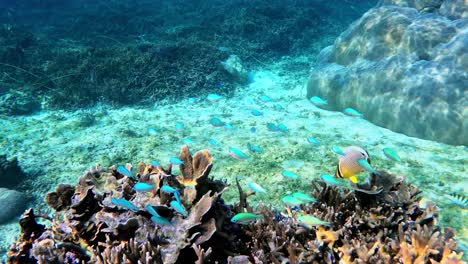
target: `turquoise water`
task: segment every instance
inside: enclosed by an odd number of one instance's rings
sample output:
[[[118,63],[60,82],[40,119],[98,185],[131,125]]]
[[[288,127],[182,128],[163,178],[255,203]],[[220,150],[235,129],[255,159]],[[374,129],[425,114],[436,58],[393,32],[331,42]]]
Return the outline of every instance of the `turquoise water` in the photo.
[[[67,4],[54,2],[22,3],[3,3],[0,21],[2,25],[0,66],[3,72],[1,88],[0,153],[17,159],[27,178],[8,189],[20,191],[28,198],[26,207],[46,207],[43,197],[60,183],[75,184],[84,171],[98,163],[105,168],[117,164],[157,161],[167,165],[171,157],[177,156],[182,145],[187,144],[192,152],[208,148],[215,164],[209,176],[226,182],[230,186],[221,196],[229,205],[238,202],[239,196],[235,183],[236,177],[245,190],[254,181],[267,191],[248,197],[254,207],[264,204],[282,209],[281,198],[293,192],[312,192],[311,183],[318,182],[322,173],[334,175],[339,159],[331,147],[361,146],[367,151],[374,168],[387,171],[415,185],[422,191],[421,197],[435,202],[440,211],[440,225],[454,227],[457,241],[467,244],[467,172],[466,121],[460,121],[458,109],[466,98],[466,87],[459,87],[466,80],[467,64],[456,55],[466,49],[456,39],[466,39],[466,14],[444,13],[444,5],[396,9],[390,1],[375,12],[390,9],[406,17],[362,33],[357,28],[360,20],[369,28],[380,21],[370,10],[376,2],[275,1],[267,3],[260,1],[189,1],[152,3],[148,1],[126,2],[94,2],[78,1]],[[435,42],[427,47],[424,41],[413,43],[406,30],[402,42],[395,44],[398,32],[420,13],[427,19],[439,15],[430,24],[437,32],[437,26],[453,29],[449,40]],[[21,214],[15,213],[0,226],[2,255],[19,234],[18,220]],[[366,44],[359,34],[380,36],[388,47],[371,51],[372,42]],[[442,83],[453,77],[448,86],[458,92],[444,93],[427,79],[428,71]],[[402,159],[398,162],[385,156],[383,148],[394,149]],[[393,89],[392,82],[403,80],[407,97]],[[386,66],[398,55],[406,58],[391,72]],[[237,148],[249,157],[235,157],[228,153],[230,148]],[[408,83],[422,82],[428,90],[412,90]],[[345,106],[361,111],[363,116],[344,114]],[[422,73],[414,69],[425,65],[423,61],[435,64]],[[321,96],[327,104],[310,102],[311,96]],[[368,180],[368,173],[359,173],[359,182]],[[433,120],[426,116],[435,109],[446,115],[432,114]],[[463,136],[453,137],[439,137],[444,132]],[[455,64],[453,75],[446,77],[448,68]],[[284,170],[295,172],[294,177],[284,177]],[[248,143],[258,146],[257,151],[248,151]],[[283,128],[275,132],[269,123]],[[221,119],[221,123],[212,122],[213,118]],[[365,52],[358,47],[370,47]]]

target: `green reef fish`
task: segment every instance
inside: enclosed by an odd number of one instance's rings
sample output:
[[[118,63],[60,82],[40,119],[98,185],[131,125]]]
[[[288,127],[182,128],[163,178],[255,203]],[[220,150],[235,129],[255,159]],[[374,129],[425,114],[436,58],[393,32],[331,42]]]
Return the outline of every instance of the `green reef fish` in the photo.
[[[324,182],[330,185],[334,185],[337,186],[342,184],[333,176],[329,174],[321,174],[320,177]]]
[[[264,152],[262,148],[261,147],[257,145],[253,145],[249,143],[247,143],[247,148],[250,153],[256,153],[254,152],[262,153]]]
[[[123,165],[118,165],[117,168],[117,172],[130,178],[133,178],[133,176],[131,172]]]
[[[394,150],[390,148],[386,147],[382,150],[384,154],[384,155],[391,160],[399,162],[401,162],[401,159],[395,150]]]
[[[162,191],[166,193],[173,194],[174,194],[175,197],[178,202],[180,202],[180,196],[178,190],[168,185],[164,185],[159,189]]]
[[[132,202],[129,201],[124,198],[117,198],[111,197],[111,202],[116,205],[124,208],[135,212],[139,211],[139,208],[135,206]]]
[[[231,123],[225,122],[224,127],[229,130],[233,130],[234,128],[234,127]]]
[[[256,109],[252,109],[254,110],[251,110],[251,114],[255,116],[262,116],[263,114],[264,113]]]
[[[369,172],[378,174],[378,172],[372,167],[368,161],[369,160],[367,160],[363,158],[359,158],[358,160],[357,158],[357,162],[361,168]]]
[[[272,102],[273,100],[272,98],[266,95],[263,95],[259,97],[259,100],[263,102]]]
[[[175,127],[176,132],[183,132],[184,128],[185,128],[184,124],[180,122],[176,122]]]
[[[314,226],[330,226],[331,224],[332,223],[321,220],[318,218],[311,215],[302,215],[297,218],[298,222],[307,227],[308,228],[310,228]]]
[[[220,146],[218,142],[214,139],[210,138],[209,140],[208,138],[208,142],[215,147],[219,147]]]
[[[284,107],[280,104],[274,104],[274,106],[273,106],[275,110],[280,111],[284,110]]]
[[[142,182],[137,182],[133,187],[134,190],[138,192],[148,192],[154,189],[156,185]]]
[[[161,217],[156,211],[153,206],[149,205],[146,205],[145,208],[150,214],[154,216]]]
[[[195,103],[196,103],[197,99],[193,97],[189,97],[188,99],[188,103],[192,104]]]
[[[248,224],[256,221],[257,220],[262,219],[265,217],[262,215],[251,213],[238,213],[233,217],[231,218],[231,222],[239,224]]]
[[[363,114],[352,108],[348,107],[343,110],[344,113],[349,116],[362,118],[363,116]]]
[[[207,95],[206,99],[211,102],[216,102],[224,98],[223,96],[213,93],[211,93]]]
[[[289,206],[298,206],[305,203],[305,201],[299,199],[290,194],[291,195],[286,195],[283,197],[281,199],[282,202]]]
[[[316,145],[316,146],[320,145],[320,142],[316,139],[313,137],[307,137],[306,139],[308,143],[313,144],[311,145]]]
[[[310,101],[310,102],[316,106],[321,106],[326,105],[328,104],[327,100],[325,100],[318,96],[313,96],[309,99]]]
[[[152,215],[154,216],[151,217],[151,221],[160,226],[172,225],[172,223],[167,219],[163,217],[159,216]]]
[[[148,131],[149,135],[152,136],[156,136],[157,134],[157,130],[154,128],[149,128]]]
[[[171,157],[169,160],[170,163],[174,165],[180,165],[184,164],[183,161],[176,157]]]
[[[284,134],[289,133],[289,129],[282,123],[278,124],[277,126],[280,132],[284,133],[286,133]]]
[[[281,130],[280,129],[276,124],[272,123],[267,123],[266,125],[268,130],[273,132],[277,132]]]
[[[249,188],[257,193],[266,193],[266,190],[258,184],[254,182],[250,182],[249,184],[248,182],[248,186]]]
[[[183,140],[184,143],[187,144],[192,144],[195,142],[189,137],[185,137]]]
[[[228,154],[234,158],[240,160],[245,160],[249,158],[249,156],[239,149],[237,148],[232,147],[228,149]]]
[[[187,216],[188,214],[185,208],[184,207],[180,202],[176,201],[171,201],[170,204],[171,207],[177,212],[183,215],[183,216]]]
[[[220,118],[216,117],[214,117],[210,119],[209,122],[212,126],[217,127],[221,127],[225,126],[225,122],[223,122]]]
[[[154,167],[157,167],[161,165],[158,161],[154,160],[152,160],[151,163]]]
[[[308,195],[304,193],[300,192],[295,192],[291,194],[294,198],[307,202],[316,202],[317,200],[315,198]]]
[[[287,177],[285,178],[296,179],[300,177],[295,173],[293,171],[287,170],[283,170],[282,172],[282,176]]]
[[[342,156],[346,155],[345,154],[341,148],[335,145],[332,146],[332,151],[336,154]]]

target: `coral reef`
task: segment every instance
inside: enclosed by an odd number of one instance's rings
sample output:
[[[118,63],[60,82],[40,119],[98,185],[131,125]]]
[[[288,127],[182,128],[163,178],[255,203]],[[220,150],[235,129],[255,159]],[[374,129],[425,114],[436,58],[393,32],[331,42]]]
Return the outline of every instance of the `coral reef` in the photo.
[[[247,201],[255,192],[245,193],[237,181],[237,187],[241,198],[237,206],[226,206],[220,197],[227,185],[223,182],[214,181],[208,177],[213,165],[213,160],[208,150],[201,150],[192,155],[186,145],[181,148],[179,159],[184,163],[178,166],[182,175],[172,175],[172,165],[165,167],[149,165],[139,162],[134,176],[130,164],[103,169],[98,163],[79,178],[77,186],[59,185],[55,192],[47,194],[46,201],[54,210],[53,217],[37,211],[38,215],[52,222],[51,227],[38,224],[33,210],[29,209],[20,220],[21,236],[9,251],[8,263],[240,263],[351,263],[462,263],[461,254],[455,252],[457,245],[454,239],[454,231],[447,227],[443,233],[437,222],[438,214],[436,205],[430,202],[423,208],[419,206],[418,190],[400,178],[383,171],[371,175],[370,181],[351,190],[340,186],[329,186],[324,182],[312,183],[313,195],[317,201],[297,208],[288,207],[286,213],[262,206],[258,209],[263,216],[261,220],[242,226],[229,221],[235,213],[253,211]],[[312,215],[330,223],[326,226],[306,227],[297,220],[300,215]],[[185,210],[172,205],[179,202]]]
[[[322,96],[335,108],[354,107],[364,114],[365,118],[377,124],[405,134],[452,144],[467,144],[466,132],[467,124],[463,117],[466,115],[465,100],[468,96],[466,87],[468,66],[466,62],[466,44],[468,37],[467,8],[466,1],[417,1],[409,0],[399,1],[385,0],[377,7],[370,10],[343,32],[333,45],[323,49],[317,59],[317,66],[313,69],[309,79],[307,97]]]

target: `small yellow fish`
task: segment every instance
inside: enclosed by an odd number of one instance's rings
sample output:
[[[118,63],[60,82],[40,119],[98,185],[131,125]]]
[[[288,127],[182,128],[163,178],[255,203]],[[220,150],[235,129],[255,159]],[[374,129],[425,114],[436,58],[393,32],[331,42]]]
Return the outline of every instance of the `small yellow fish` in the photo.
[[[359,159],[365,159],[370,165],[370,161],[368,153],[363,148],[356,146],[351,146],[343,149],[343,152],[345,155],[339,157],[337,168],[335,173],[335,177],[340,178],[348,178],[354,183],[358,182],[356,175],[364,170],[358,162]]]

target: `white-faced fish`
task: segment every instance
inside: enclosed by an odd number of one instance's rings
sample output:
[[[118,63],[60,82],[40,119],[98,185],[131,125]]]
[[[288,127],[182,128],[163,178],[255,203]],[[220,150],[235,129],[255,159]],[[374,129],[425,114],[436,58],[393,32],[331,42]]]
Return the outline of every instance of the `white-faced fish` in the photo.
[[[138,192],[147,192],[151,191],[156,187],[154,186],[156,185],[143,182],[137,182],[133,187],[134,190]]]
[[[160,216],[156,211],[153,206],[149,205],[146,205],[145,208],[151,215],[160,217]]]
[[[294,172],[289,170],[283,170],[282,172],[282,176],[287,177],[285,178],[296,179],[300,177]]]
[[[177,212],[183,215],[183,216],[187,216],[188,215],[186,210],[182,204],[180,202],[176,201],[171,201],[170,204],[171,207]]]
[[[401,159],[395,150],[391,149],[392,148],[385,147],[384,149],[383,147],[383,152],[386,157],[394,161],[401,162]]]
[[[138,207],[137,207],[132,203],[124,198],[117,198],[111,197],[111,202],[116,205],[135,212],[140,210],[139,209]]]
[[[343,110],[344,113],[349,116],[362,118],[363,116],[363,114],[352,108],[348,107]]]
[[[355,175],[363,171],[363,169],[359,163],[358,164],[358,159],[365,159],[370,165],[370,161],[368,153],[363,148],[356,146],[351,146],[343,149],[343,152],[345,155],[340,156],[338,162],[335,174],[336,177],[341,178],[349,178],[353,183],[357,183],[358,179]]]
[[[239,224],[247,224],[257,221],[255,220],[263,219],[264,217],[263,215],[251,213],[238,213],[233,217],[231,218],[231,222]]]
[[[122,165],[118,165],[117,168],[117,172],[128,177],[133,178],[133,175],[132,174],[126,167]]]
[[[332,224],[329,222],[327,222],[320,219],[311,215],[302,215],[297,218],[298,222],[308,228],[310,228],[314,226],[329,226]]]
[[[154,128],[149,128],[148,131],[149,135],[152,136],[156,136],[157,134],[157,130]]]
[[[183,161],[176,157],[171,157],[169,160],[170,163],[174,165],[180,165],[184,164]]]
[[[326,184],[333,185],[341,185],[341,184],[334,176],[327,174],[321,174],[320,177]]]
[[[317,200],[315,198],[308,195],[304,193],[300,192],[295,192],[291,194],[294,198],[307,202],[316,202]]]
[[[316,145],[316,146],[320,145],[320,143],[316,138],[312,137],[307,137],[306,139],[308,143],[313,144],[311,145]]]
[[[217,117],[212,117],[214,118],[210,118],[209,122],[212,126],[217,127],[222,127],[226,124],[221,119]]]
[[[151,221],[160,226],[171,225],[173,224],[167,219],[163,217],[159,216],[152,215],[154,216],[151,217]]]
[[[248,182],[248,186],[249,188],[257,193],[266,193],[266,190],[258,184],[254,182],[250,182],[249,184]]]
[[[335,145],[332,146],[332,150],[335,154],[339,155],[344,156],[345,154],[341,148]]]
[[[299,199],[290,194],[291,195],[286,195],[280,199],[284,203],[288,206],[298,206],[305,203],[305,201]]]
[[[176,132],[183,132],[184,128],[185,128],[184,124],[180,122],[176,122],[175,127]]]
[[[369,172],[378,174],[378,173],[369,163],[367,159],[363,158],[359,158],[358,160],[357,158],[357,162],[361,167],[362,169]]]
[[[264,113],[256,109],[252,109],[254,110],[251,110],[251,114],[255,116],[262,116],[263,114]]]
[[[207,140],[209,141],[208,142],[215,147],[219,147],[219,144],[215,139],[211,138]]]
[[[328,104],[327,100],[325,100],[318,96],[313,96],[309,99],[310,101],[310,102],[316,106],[322,106]]]
[[[237,148],[232,147],[228,149],[228,154],[234,158],[240,160],[245,160],[249,158],[249,156],[239,149]]]
[[[223,96],[213,93],[211,93],[207,95],[206,99],[211,102],[216,102],[224,98]]]

